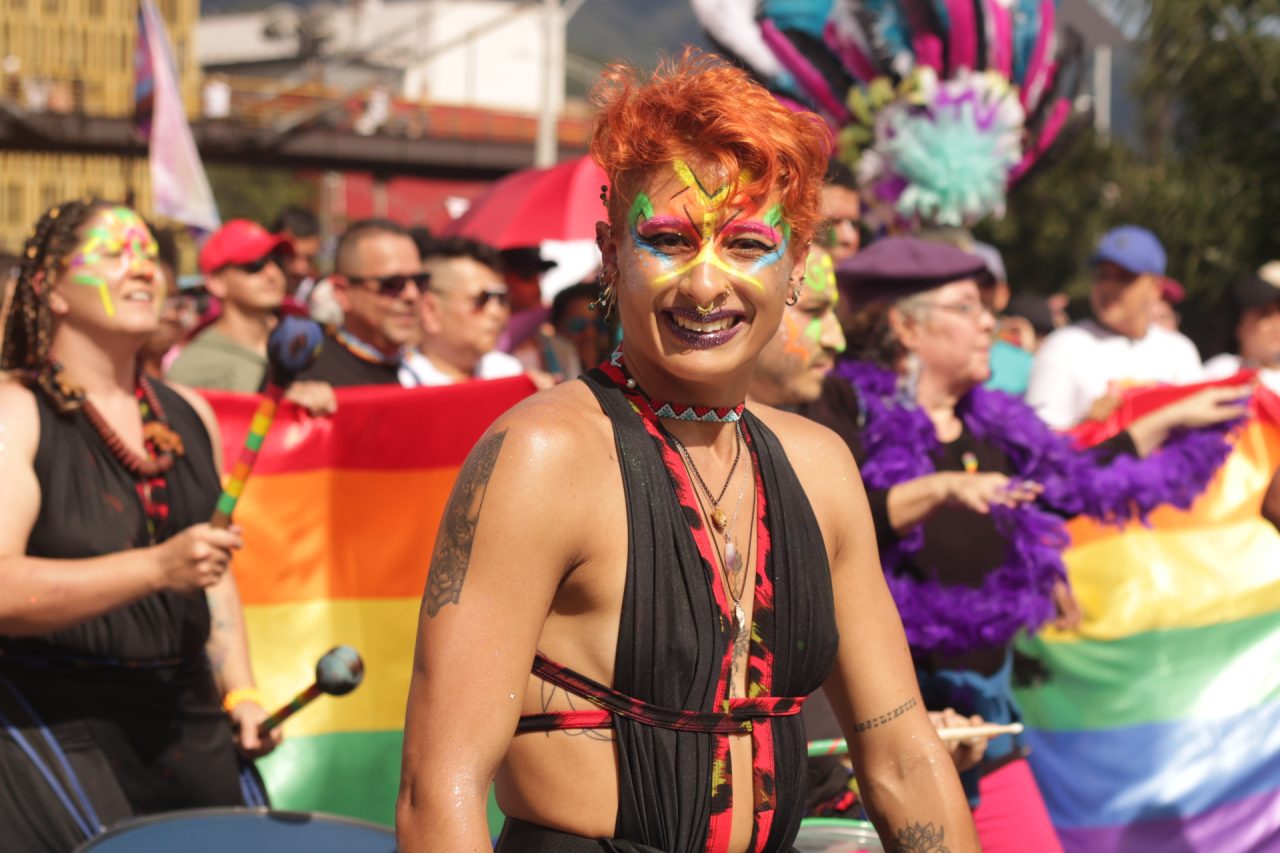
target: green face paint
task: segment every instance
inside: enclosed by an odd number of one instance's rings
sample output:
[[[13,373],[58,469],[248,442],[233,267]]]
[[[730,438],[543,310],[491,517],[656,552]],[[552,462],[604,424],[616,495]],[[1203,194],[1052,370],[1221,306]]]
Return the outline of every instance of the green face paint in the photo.
[[[84,238],[69,260],[70,279],[72,283],[97,288],[106,316],[114,318],[116,311],[110,295],[109,283],[112,278],[122,278],[148,263],[154,263],[158,256],[158,248],[150,231],[142,220],[132,209],[117,206],[98,215],[98,222],[86,230]]]

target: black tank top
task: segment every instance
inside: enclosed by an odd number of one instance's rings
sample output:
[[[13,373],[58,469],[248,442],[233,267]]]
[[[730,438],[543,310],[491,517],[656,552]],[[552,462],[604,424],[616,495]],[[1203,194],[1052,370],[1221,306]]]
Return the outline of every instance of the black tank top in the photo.
[[[41,508],[26,545],[27,556],[60,559],[75,559],[105,555],[150,545],[145,513],[132,476],[118,461],[82,411],[60,414],[39,390],[35,390],[41,431],[33,467],[41,488]],[[12,652],[47,653],[140,660],[178,657],[191,661],[201,658],[211,627],[206,595],[166,591],[152,594],[78,625],[35,638],[0,638],[4,647]],[[213,459],[209,435],[196,411],[177,393],[154,379],[151,383],[171,428],[181,436],[184,450],[166,476],[170,514],[155,532],[159,542],[192,525],[210,519],[220,490],[220,480]]]
[[[612,687],[587,683],[581,676],[540,657],[535,672],[612,710],[619,766],[619,802],[614,849],[657,849],[671,853],[700,853],[724,849],[732,819],[732,774],[752,773],[755,783],[753,851],[790,851],[802,815],[806,783],[806,739],[796,700],[820,688],[830,670],[838,643],[831,578],[822,534],[806,496],[775,435],[748,411],[742,416],[763,502],[752,633],[747,670],[748,700],[729,700],[728,685],[731,634],[726,601],[699,541],[706,539],[687,476],[674,445],[644,404],[635,405],[614,374],[597,369],[583,377],[613,425],[628,514],[629,555]],[[748,717],[753,748],[754,767],[734,768],[729,756],[729,731],[685,730],[682,718],[700,726],[712,717],[735,723]],[[526,719],[521,730],[563,727],[555,720]],[[740,713],[724,713],[734,705],[744,706]],[[755,714],[752,704],[770,707]]]

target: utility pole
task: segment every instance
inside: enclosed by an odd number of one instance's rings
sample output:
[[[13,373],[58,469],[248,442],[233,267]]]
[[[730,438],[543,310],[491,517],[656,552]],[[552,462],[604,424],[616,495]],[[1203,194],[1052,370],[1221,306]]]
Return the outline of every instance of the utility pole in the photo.
[[[543,88],[541,108],[539,113],[533,165],[542,168],[554,165],[558,158],[558,116],[560,104],[563,98],[564,74],[564,26],[558,0],[543,0],[542,6],[543,40]]]
[[[586,0],[568,0],[562,8],[557,0],[542,0],[543,29],[544,33],[543,78],[543,91],[541,108],[539,113],[534,158],[534,165],[541,169],[556,164],[558,157],[558,117],[564,101],[566,54],[566,28],[569,21]]]

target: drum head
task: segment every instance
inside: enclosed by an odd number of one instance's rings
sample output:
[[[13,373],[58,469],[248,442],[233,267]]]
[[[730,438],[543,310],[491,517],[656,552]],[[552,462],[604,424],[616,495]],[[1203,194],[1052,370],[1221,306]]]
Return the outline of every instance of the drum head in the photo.
[[[175,812],[124,821],[76,849],[75,853],[250,853],[394,853],[396,847],[394,833],[386,827],[338,816],[315,813],[275,811],[263,809],[225,808]]]
[[[802,853],[884,853],[884,848],[872,824],[862,821],[815,818],[802,821],[801,828],[794,843],[795,849]]]

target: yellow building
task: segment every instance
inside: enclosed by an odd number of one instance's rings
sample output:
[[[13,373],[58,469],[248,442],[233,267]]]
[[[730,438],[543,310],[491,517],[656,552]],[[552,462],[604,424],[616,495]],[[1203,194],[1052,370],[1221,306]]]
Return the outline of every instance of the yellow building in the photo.
[[[20,113],[67,113],[123,119],[133,115],[134,55],[137,36],[137,0],[0,0],[0,108]],[[90,195],[119,200],[132,195],[144,216],[150,213],[150,184],[146,157],[17,150],[0,139],[0,247],[17,251],[31,225],[48,206],[62,199]],[[194,47],[195,29],[199,15],[199,0],[155,0],[168,26],[188,115],[195,115],[199,97],[200,72]]]

